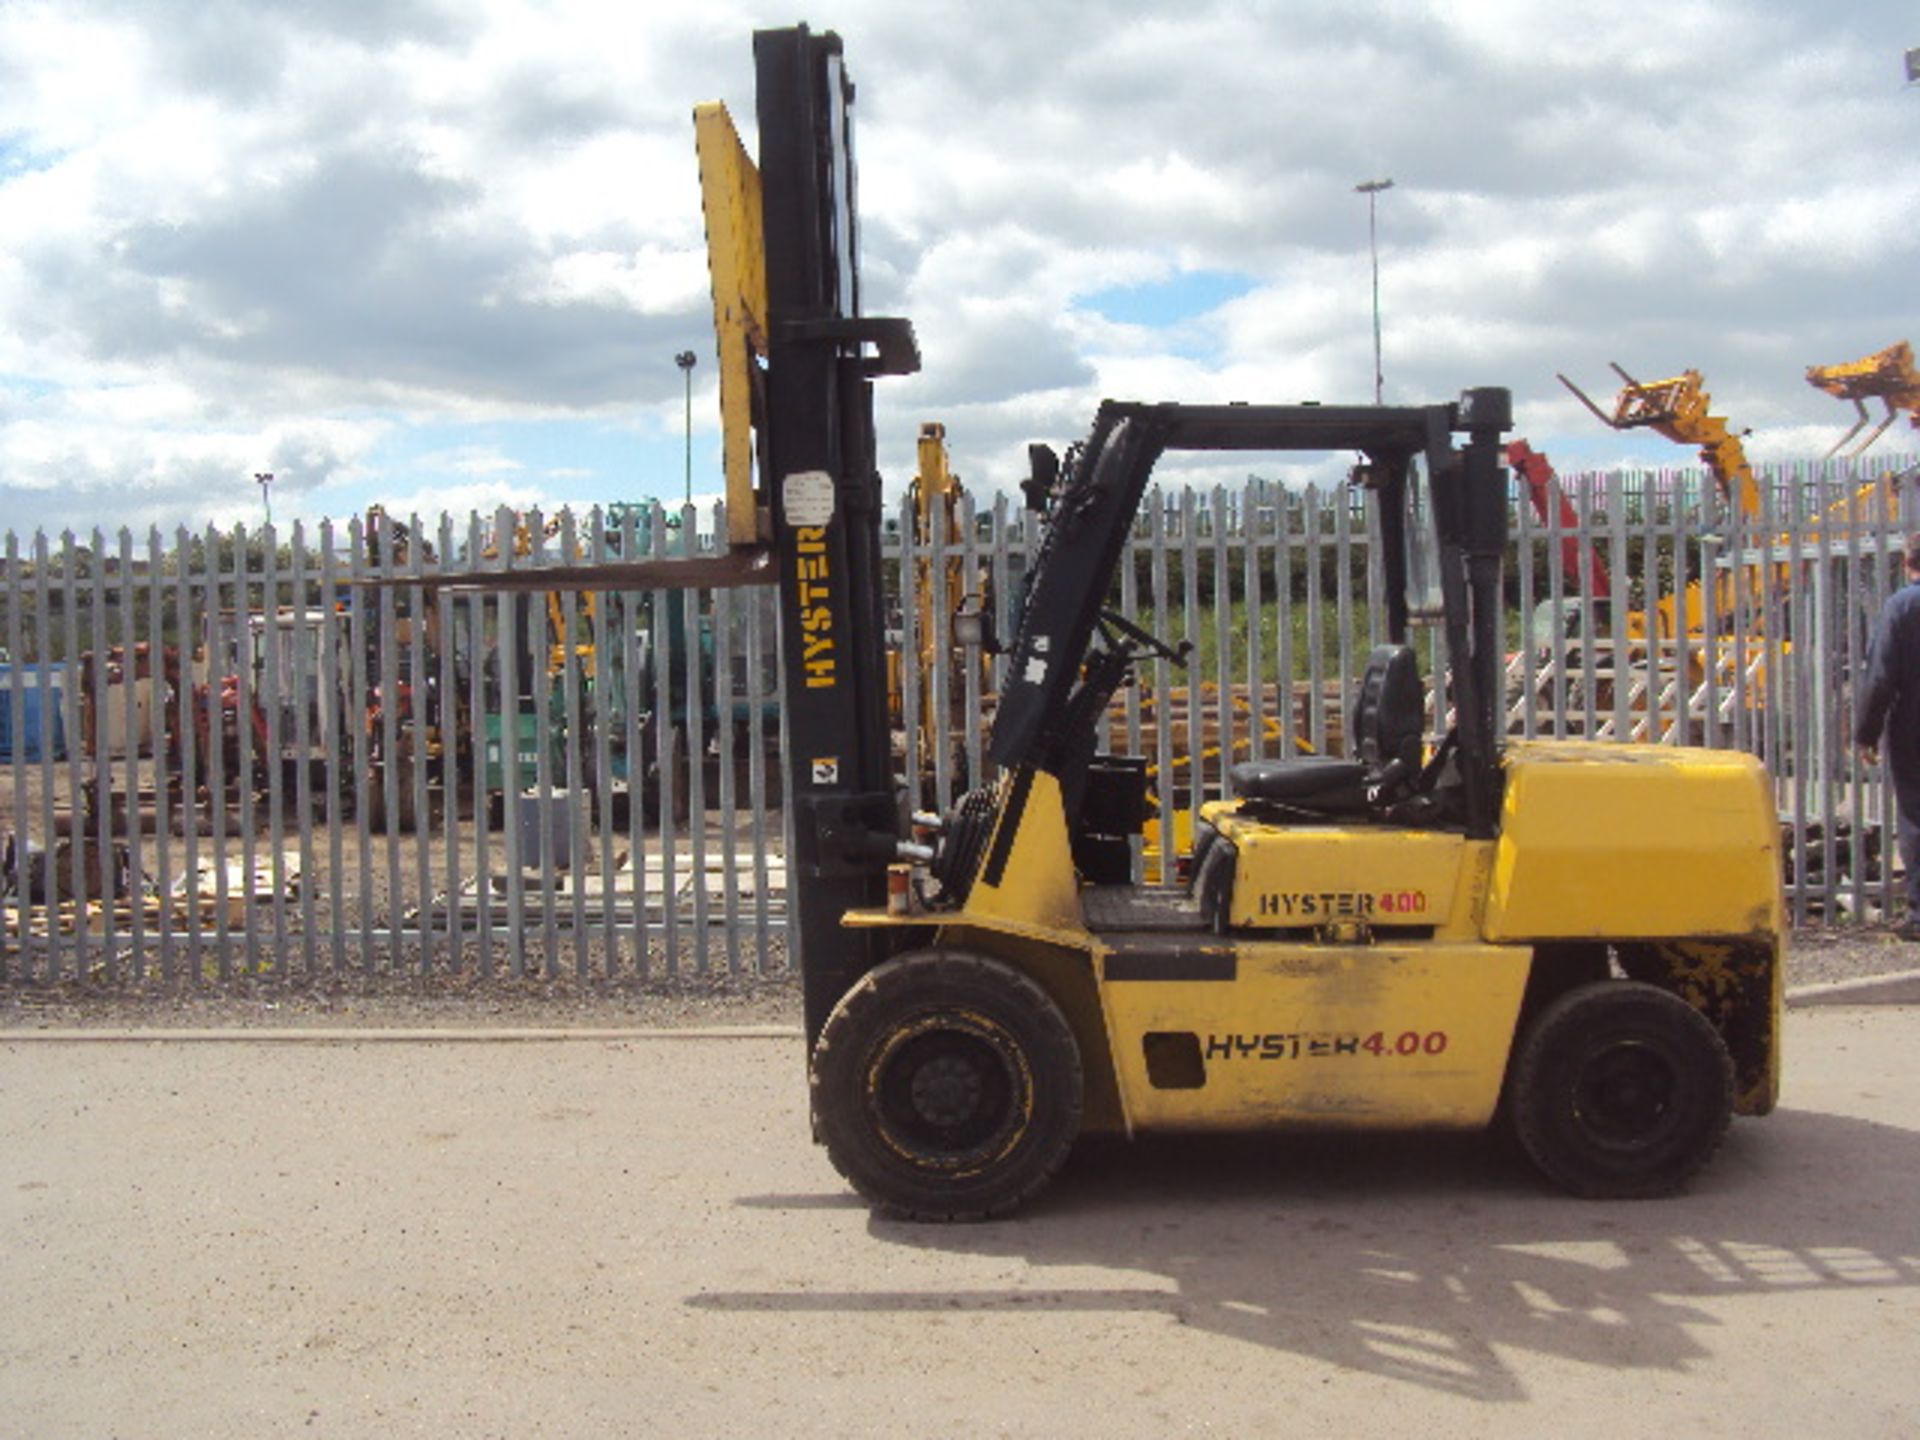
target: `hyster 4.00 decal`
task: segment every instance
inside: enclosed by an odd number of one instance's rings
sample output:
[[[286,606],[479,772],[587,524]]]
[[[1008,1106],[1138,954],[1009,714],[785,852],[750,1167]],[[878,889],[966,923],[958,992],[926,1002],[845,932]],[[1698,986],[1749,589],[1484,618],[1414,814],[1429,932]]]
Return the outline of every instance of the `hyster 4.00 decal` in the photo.
[[[1437,1056],[1445,1052],[1449,1042],[1447,1032],[1406,1030],[1393,1035],[1379,1030],[1367,1035],[1282,1033],[1207,1035],[1203,1056],[1209,1060],[1259,1059],[1270,1060],[1348,1056],[1398,1057]]]

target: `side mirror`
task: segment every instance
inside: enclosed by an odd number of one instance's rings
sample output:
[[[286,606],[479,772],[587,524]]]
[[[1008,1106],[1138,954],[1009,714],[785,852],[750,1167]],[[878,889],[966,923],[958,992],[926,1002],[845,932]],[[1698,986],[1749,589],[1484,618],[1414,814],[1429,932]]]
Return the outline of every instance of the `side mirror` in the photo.
[[[1380,490],[1387,476],[1387,468],[1373,461],[1362,461],[1350,467],[1348,474],[1348,483],[1352,486],[1369,490]]]
[[[1030,476],[1020,486],[1025,498],[1027,508],[1042,515],[1046,513],[1050,496],[1059,478],[1060,462],[1057,453],[1049,446],[1038,442],[1028,446]]]
[[[1406,589],[1409,621],[1415,625],[1443,624],[1445,615],[1439,547],[1432,513],[1418,487],[1412,485],[1404,536]]]
[[[979,600],[972,600],[956,611],[952,617],[951,630],[953,643],[959,647],[970,650],[977,650],[989,655],[996,655],[1002,652],[991,613]]]

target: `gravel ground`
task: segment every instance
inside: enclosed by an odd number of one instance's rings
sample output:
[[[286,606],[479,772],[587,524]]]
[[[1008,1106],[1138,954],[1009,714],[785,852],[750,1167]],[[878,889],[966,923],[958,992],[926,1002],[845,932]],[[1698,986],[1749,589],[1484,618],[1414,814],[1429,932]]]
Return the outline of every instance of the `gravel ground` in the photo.
[[[0,1294],[15,1296],[0,1350],[0,1434],[44,1440],[192,1436],[199,1440],[356,1440],[360,1437],[968,1437],[1426,1436],[1519,1440],[1711,1435],[1757,1440],[1920,1435],[1913,1355],[1920,1305],[1913,1195],[1920,1186],[1920,1007],[1790,1014],[1791,1102],[1767,1120],[1735,1123],[1717,1159],[1685,1194],[1661,1201],[1577,1201],[1546,1191],[1505,1143],[1478,1137],[1178,1137],[1082,1146],[1040,1204],[993,1225],[910,1225],[873,1217],[809,1140],[799,1046],[794,1040],[498,1046],[29,1045],[0,1039]]]
[[[1887,926],[1852,927],[1796,931],[1789,944],[1786,981],[1790,987],[1829,983],[1891,973],[1920,970],[1920,945],[1902,940]]]
[[[802,1022],[799,986],[790,974],[765,977],[716,977],[640,983],[582,983],[570,976],[547,980],[443,976],[235,982],[191,988],[121,985],[16,986],[0,989],[0,1028],[119,1027],[304,1027],[433,1028],[797,1026]],[[1787,958],[1789,988],[1920,969],[1920,945],[1903,942],[1886,929],[1806,930],[1795,935]]]
[[[642,984],[583,985],[569,977],[551,980],[459,977],[382,977],[306,982],[239,981],[190,989],[161,986],[17,986],[0,991],[0,1032],[8,1028],[114,1027],[191,1028],[217,1027],[518,1028],[536,1027],[597,1028],[800,1025],[801,1003],[798,982],[784,975],[770,978],[693,979]]]

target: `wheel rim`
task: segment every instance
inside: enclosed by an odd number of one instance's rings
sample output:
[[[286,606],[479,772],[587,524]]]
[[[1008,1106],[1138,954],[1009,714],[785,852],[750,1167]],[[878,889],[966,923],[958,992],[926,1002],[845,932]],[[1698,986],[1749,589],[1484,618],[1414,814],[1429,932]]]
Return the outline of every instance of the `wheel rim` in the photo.
[[[1679,1112],[1680,1072],[1670,1056],[1658,1047],[1635,1040],[1607,1044],[1589,1054],[1574,1076],[1573,1097],[1575,1114],[1592,1141],[1610,1150],[1639,1150],[1658,1143],[1675,1126]]]
[[[895,1028],[884,1037],[867,1068],[866,1099],[876,1132],[893,1153],[919,1168],[962,1175],[989,1165],[1011,1150],[1028,1128],[1032,1109],[1033,1082],[1023,1049],[1010,1033],[984,1016],[945,1014],[924,1017]]]

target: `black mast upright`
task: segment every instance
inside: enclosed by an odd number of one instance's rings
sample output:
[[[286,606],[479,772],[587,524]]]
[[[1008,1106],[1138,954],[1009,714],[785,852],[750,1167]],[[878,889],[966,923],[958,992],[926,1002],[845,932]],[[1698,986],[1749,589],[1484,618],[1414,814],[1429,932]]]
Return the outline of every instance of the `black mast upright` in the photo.
[[[881,500],[872,415],[872,377],[918,369],[918,358],[907,322],[861,317],[858,288],[858,246],[851,122],[853,91],[836,34],[813,35],[805,26],[756,33],[757,104],[769,329],[760,471],[772,494],[773,541],[779,567],[793,842],[788,891],[802,964],[807,1033],[810,1048],[838,996],[878,958],[876,932],[843,929],[839,919],[847,909],[882,904],[897,824],[887,715],[880,534]]]

